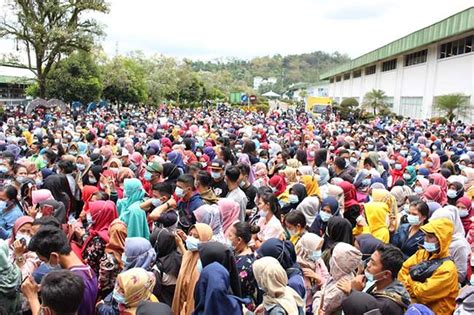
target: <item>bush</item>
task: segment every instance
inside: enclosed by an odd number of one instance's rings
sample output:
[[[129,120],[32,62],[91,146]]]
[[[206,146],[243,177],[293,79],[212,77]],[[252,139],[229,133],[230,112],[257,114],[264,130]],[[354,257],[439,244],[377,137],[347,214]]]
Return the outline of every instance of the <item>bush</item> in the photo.
[[[340,105],[343,108],[350,108],[359,106],[359,102],[354,98],[347,98],[343,100]]]
[[[271,107],[267,104],[257,104],[255,107],[257,111],[258,112],[262,111],[263,112],[266,114],[269,112],[270,108]]]

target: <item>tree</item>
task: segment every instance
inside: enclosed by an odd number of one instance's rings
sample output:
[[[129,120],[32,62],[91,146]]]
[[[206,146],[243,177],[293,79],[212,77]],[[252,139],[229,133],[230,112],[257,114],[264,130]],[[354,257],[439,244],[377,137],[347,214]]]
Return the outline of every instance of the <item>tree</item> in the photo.
[[[362,106],[365,109],[372,109],[373,111],[374,116],[377,115],[377,110],[380,110],[387,107],[385,100],[386,100],[386,96],[384,91],[383,90],[379,90],[373,89],[365,94]]]
[[[46,98],[57,98],[69,103],[76,101],[81,101],[84,105],[94,101],[98,101],[101,95],[103,88],[99,68],[93,55],[84,51],[74,53],[57,63],[53,68],[48,75],[46,83]]]
[[[359,105],[357,99],[353,98],[345,98],[338,107],[339,112],[340,110],[341,118],[346,119],[348,119],[350,113],[353,113],[355,117],[356,115],[356,109]]]
[[[79,0],[59,1],[27,0],[9,0],[3,9],[4,14],[0,21],[0,38],[8,38],[16,40],[25,49],[28,60],[28,68],[35,74],[38,85],[38,93],[41,98],[46,96],[46,80],[55,63],[59,61],[62,56],[71,54],[74,50],[90,50],[96,37],[103,35],[102,27],[93,18],[83,16],[92,12],[108,13],[109,7],[105,0]]]
[[[443,95],[436,97],[435,102],[435,109],[445,113],[449,121],[452,122],[455,118],[457,116],[465,115],[469,107],[469,97],[461,93],[453,93],[451,94]]]
[[[147,102],[147,92],[144,68],[135,60],[128,57],[118,56],[107,62],[102,68],[103,92],[104,98],[116,104],[135,104]]]

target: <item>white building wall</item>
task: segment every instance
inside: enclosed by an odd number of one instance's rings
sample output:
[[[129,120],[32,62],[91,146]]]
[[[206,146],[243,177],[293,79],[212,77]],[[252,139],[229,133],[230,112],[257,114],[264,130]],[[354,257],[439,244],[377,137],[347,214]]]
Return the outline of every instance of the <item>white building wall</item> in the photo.
[[[410,52],[397,56],[397,69],[390,71],[382,72],[382,60],[376,63],[376,73],[371,75],[365,75],[365,66],[362,70],[362,76],[354,79],[344,80],[341,72],[341,81],[329,83],[329,96],[341,101],[343,97],[354,97],[362,101],[364,94],[373,89],[382,89],[388,97],[394,97],[393,111],[399,114],[415,115],[419,118],[428,118],[435,114],[433,110],[433,101],[436,96],[452,93],[463,93],[471,97],[472,119],[468,116],[466,120],[474,120],[474,52],[441,59],[438,59],[439,46],[443,43],[474,34],[474,31],[469,33],[427,46],[418,48],[412,52],[428,48],[428,54],[426,63],[404,67],[404,56]],[[422,98],[422,107],[411,110],[407,104],[417,104],[420,97]],[[401,105],[402,99],[405,105]]]

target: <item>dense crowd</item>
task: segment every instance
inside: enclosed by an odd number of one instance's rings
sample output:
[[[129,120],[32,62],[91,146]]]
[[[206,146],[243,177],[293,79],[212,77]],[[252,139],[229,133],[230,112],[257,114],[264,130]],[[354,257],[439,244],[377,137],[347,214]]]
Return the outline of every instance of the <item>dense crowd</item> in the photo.
[[[89,113],[4,113],[0,134],[0,314],[122,314],[289,314],[388,314],[474,314],[474,279],[472,275],[474,239],[474,128],[461,122],[445,125],[425,120],[406,119],[402,121],[379,118],[369,122],[343,121],[329,112],[323,120],[304,113],[275,110],[267,114],[228,108],[189,110],[161,106],[157,109],[137,107],[118,111],[99,109]]]

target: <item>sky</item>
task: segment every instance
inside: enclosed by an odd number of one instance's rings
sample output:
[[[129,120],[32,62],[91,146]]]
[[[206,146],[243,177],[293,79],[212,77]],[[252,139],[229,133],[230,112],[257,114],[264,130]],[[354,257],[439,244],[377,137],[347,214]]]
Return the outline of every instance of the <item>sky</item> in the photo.
[[[430,0],[273,0],[175,0],[171,1],[159,0],[108,0],[112,8],[108,15],[93,15],[104,25],[107,36],[101,42],[106,53],[111,56],[141,49],[146,55],[160,54],[182,58],[205,60],[234,57],[243,59],[276,54],[284,55],[306,53],[319,50],[330,52],[338,51],[354,58],[474,5],[472,0],[454,0],[450,1]],[[10,41],[0,40],[0,53],[11,51],[16,46]],[[0,0],[1,3],[9,0]]]

